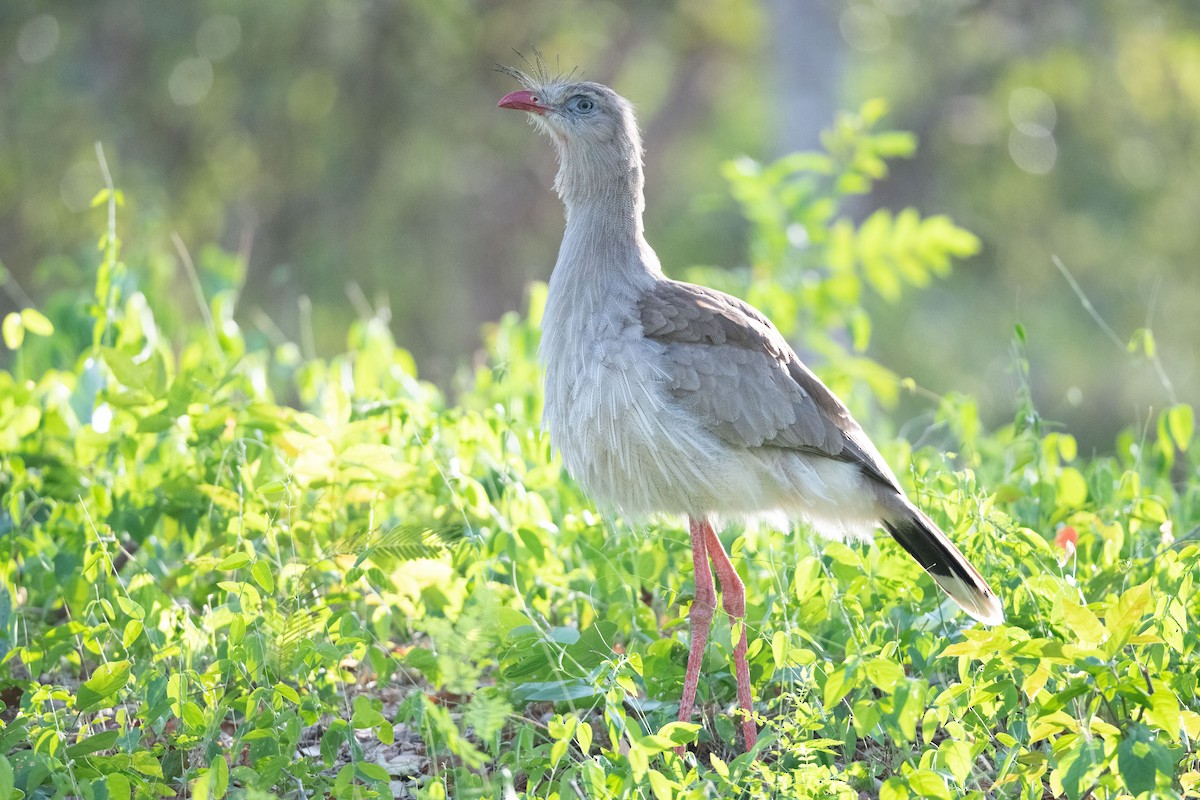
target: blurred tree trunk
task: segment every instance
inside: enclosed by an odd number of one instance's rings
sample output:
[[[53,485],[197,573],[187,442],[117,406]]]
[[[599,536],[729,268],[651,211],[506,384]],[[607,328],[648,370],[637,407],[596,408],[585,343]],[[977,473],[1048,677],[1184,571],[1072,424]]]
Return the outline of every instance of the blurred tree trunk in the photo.
[[[773,71],[771,96],[775,98],[778,109],[778,128],[775,146],[778,154],[818,148],[820,131],[829,125],[839,105],[845,63],[844,42],[838,26],[839,3],[834,0],[766,0],[764,7],[769,22],[771,57]]]

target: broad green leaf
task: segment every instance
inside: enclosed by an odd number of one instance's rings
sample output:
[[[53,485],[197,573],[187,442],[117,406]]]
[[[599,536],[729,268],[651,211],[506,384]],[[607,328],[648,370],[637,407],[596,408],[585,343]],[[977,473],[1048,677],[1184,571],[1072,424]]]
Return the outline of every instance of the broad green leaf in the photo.
[[[200,774],[193,780],[189,784],[192,800],[209,800],[212,794],[211,789],[212,777],[211,770],[202,770]]]
[[[1104,641],[1109,634],[1095,614],[1088,608],[1080,604],[1072,598],[1064,596],[1062,601],[1065,624],[1080,643],[1087,645],[1096,645]]]
[[[1058,758],[1057,777],[1061,782],[1065,795],[1072,800],[1080,800],[1094,781],[1096,772],[1104,761],[1103,742],[1094,739],[1080,738]]]
[[[381,782],[386,782],[390,781],[390,776],[386,770],[381,766],[371,762],[362,761],[357,763],[358,773],[364,778],[370,781]]]
[[[54,328],[51,322],[47,317],[37,310],[33,308],[25,308],[20,313],[22,325],[27,332],[44,337],[51,336],[54,332]]]
[[[217,564],[216,569],[223,571],[234,571],[242,568],[249,564],[251,560],[249,555],[243,551],[237,551],[227,556]]]
[[[1145,713],[1145,721],[1165,732],[1174,741],[1178,741],[1181,730],[1181,712],[1178,699],[1170,687],[1160,679],[1155,678],[1151,680],[1154,689],[1150,696],[1150,706]]]
[[[953,800],[953,796],[941,775],[931,770],[921,769],[910,774],[907,779],[909,787],[919,798],[935,798],[939,800]]]
[[[603,688],[581,680],[565,681],[525,682],[516,687],[517,692],[525,702],[547,701],[554,702],[567,702],[600,696],[605,692]]]
[[[134,619],[126,623],[122,637],[122,646],[127,650],[141,636],[144,630],[144,624],[139,620]]]
[[[225,754],[221,752],[217,752],[210,763],[210,774],[212,777],[211,788],[212,796],[218,800],[225,796],[228,788],[229,780],[229,768]]]
[[[3,338],[6,346],[11,350],[16,350],[20,348],[23,342],[25,330],[19,313],[12,312],[6,315],[1,326]]]
[[[109,795],[109,800],[130,800],[132,793],[132,787],[129,778],[125,775],[117,773],[110,773],[105,780]]]
[[[184,701],[181,708],[181,718],[188,729],[198,732],[203,730],[206,726],[206,720],[200,706],[194,701],[189,699]]]
[[[881,787],[879,796],[880,800],[908,800],[912,795],[902,779],[896,776],[892,776],[885,781]]]
[[[688,744],[695,741],[698,732],[702,726],[698,724],[680,721],[671,721],[661,728],[656,735],[667,742],[671,747]]]
[[[293,703],[298,704],[300,701],[300,697],[297,691],[292,687],[284,683],[279,682],[274,685],[275,693]]]
[[[902,664],[887,658],[877,657],[864,660],[863,665],[864,675],[869,683],[881,691],[887,693],[893,692],[898,684],[906,676]]]
[[[1063,468],[1058,478],[1056,495],[1057,503],[1061,508],[1077,508],[1083,505],[1087,499],[1087,482],[1078,469],[1069,466]]]
[[[594,733],[590,724],[581,724],[576,728],[575,735],[576,741],[582,754],[586,757],[590,754]]]
[[[967,741],[953,739],[947,739],[938,746],[939,761],[951,774],[960,786],[965,786],[973,766],[972,747]]]
[[[244,609],[257,609],[261,604],[261,596],[258,591],[253,585],[247,582],[231,581],[218,581],[217,585],[228,593],[230,597],[237,597]]]
[[[145,616],[145,611],[141,605],[122,595],[118,595],[116,599],[118,605],[125,614],[135,620],[143,620]]]
[[[80,712],[92,711],[115,704],[117,692],[125,686],[130,676],[131,662],[126,660],[103,663],[96,668],[91,677],[80,686],[76,698],[76,707]]]
[[[657,770],[649,770],[647,774],[652,792],[656,800],[673,800],[676,796],[675,792],[677,785]]]
[[[1157,767],[1151,755],[1151,742],[1138,738],[1125,738],[1119,746],[1117,753],[1117,766],[1122,779],[1130,792],[1136,795],[1154,790],[1157,784]]]
[[[351,720],[352,727],[356,729],[372,728],[386,723],[385,719],[367,695],[361,694],[355,697],[353,703],[353,712]]]
[[[1187,451],[1194,435],[1195,425],[1194,410],[1190,405],[1180,404],[1173,407],[1166,412],[1167,426],[1176,447],[1183,452]]]
[[[853,667],[849,665],[844,665],[828,673],[823,693],[823,706],[829,709],[841,701],[856,683],[853,679]]]
[[[66,755],[71,758],[79,758],[99,751],[114,748],[120,735],[119,730],[109,730],[90,736],[79,742],[66,748]],[[7,795],[0,793],[0,797]]]
[[[148,750],[138,750],[132,755],[131,762],[133,768],[144,775],[161,779],[163,775],[162,767],[158,759]]]
[[[1104,624],[1111,636],[1105,647],[1107,652],[1114,654],[1135,634],[1141,630],[1143,618],[1150,609],[1150,598],[1151,586],[1149,580],[1131,588],[1122,593],[1119,598],[1112,602],[1105,616]]]
[[[1039,662],[1038,666],[1027,676],[1022,684],[1022,689],[1030,702],[1034,701],[1038,694],[1044,687],[1050,676],[1050,671],[1045,662]]]
[[[251,576],[263,591],[269,594],[273,594],[275,585],[271,566],[267,561],[255,561],[250,570]]]

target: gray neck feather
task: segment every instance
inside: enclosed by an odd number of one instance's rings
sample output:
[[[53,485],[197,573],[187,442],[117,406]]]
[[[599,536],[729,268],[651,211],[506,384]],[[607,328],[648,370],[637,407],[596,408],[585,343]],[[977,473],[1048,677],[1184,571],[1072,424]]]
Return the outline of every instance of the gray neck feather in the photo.
[[[564,204],[566,213],[566,230],[551,280],[548,312],[567,317],[584,317],[623,307],[630,310],[638,294],[662,276],[658,260],[644,238],[642,217],[644,206],[641,147],[635,124],[630,118],[621,135],[606,142],[555,140],[561,165],[554,185]]]

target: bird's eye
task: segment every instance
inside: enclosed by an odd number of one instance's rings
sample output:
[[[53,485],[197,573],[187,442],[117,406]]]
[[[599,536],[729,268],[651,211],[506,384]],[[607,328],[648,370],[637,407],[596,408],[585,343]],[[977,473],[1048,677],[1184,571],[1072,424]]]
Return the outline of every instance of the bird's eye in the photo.
[[[573,110],[584,114],[591,113],[595,108],[595,101],[586,96],[580,95],[571,99],[570,106]]]

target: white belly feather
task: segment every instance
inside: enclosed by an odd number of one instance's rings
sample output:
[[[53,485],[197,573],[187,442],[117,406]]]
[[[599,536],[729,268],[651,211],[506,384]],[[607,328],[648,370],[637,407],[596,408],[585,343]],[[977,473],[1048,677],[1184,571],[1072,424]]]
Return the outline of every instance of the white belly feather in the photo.
[[[669,395],[659,363],[661,346],[642,337],[640,324],[628,319],[627,324],[594,331],[579,348],[557,348],[550,352],[574,352],[575,359],[544,358],[546,397],[543,423],[569,472],[598,503],[638,519],[657,513],[724,516],[805,518],[828,536],[868,537],[876,520],[875,509],[861,508],[861,471],[851,464],[779,448],[734,448],[712,433]]]

